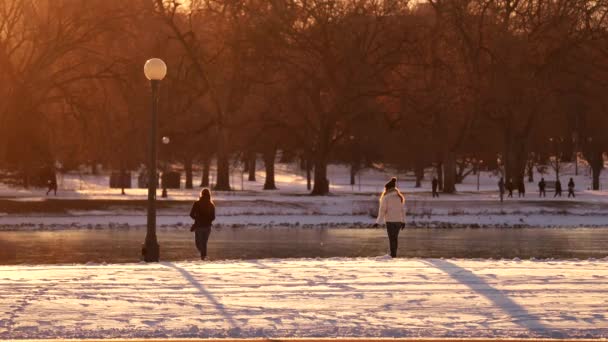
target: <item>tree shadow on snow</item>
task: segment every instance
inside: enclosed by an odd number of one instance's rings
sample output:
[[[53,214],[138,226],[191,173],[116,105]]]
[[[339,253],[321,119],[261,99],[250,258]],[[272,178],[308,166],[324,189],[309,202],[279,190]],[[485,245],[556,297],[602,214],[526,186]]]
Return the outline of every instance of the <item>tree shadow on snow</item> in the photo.
[[[195,287],[201,294],[205,296],[208,300],[223,317],[228,321],[232,328],[238,328],[238,324],[230,314],[226,310],[224,306],[188,271],[172,263],[168,262],[160,263],[167,267],[177,270],[185,279],[189,281],[191,285]]]
[[[545,333],[554,332],[552,328],[542,324],[539,317],[532,314],[525,308],[514,301],[501,291],[492,287],[481,278],[472,272],[453,263],[443,260],[433,259],[423,261],[439,269],[447,274],[452,278],[464,285],[465,285],[478,294],[486,298],[512,318],[512,322],[530,331],[541,333]]]

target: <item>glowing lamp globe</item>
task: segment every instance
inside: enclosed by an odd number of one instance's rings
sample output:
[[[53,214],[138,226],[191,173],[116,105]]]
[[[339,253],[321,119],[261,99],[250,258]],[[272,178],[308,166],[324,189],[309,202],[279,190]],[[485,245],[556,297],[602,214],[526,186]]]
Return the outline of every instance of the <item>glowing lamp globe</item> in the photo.
[[[164,61],[158,58],[154,58],[147,60],[144,66],[144,73],[147,79],[151,81],[158,81],[162,80],[166,76],[167,70],[166,63],[165,65]]]
[[[162,143],[165,144],[165,145],[170,143],[170,138],[166,136],[162,137]]]

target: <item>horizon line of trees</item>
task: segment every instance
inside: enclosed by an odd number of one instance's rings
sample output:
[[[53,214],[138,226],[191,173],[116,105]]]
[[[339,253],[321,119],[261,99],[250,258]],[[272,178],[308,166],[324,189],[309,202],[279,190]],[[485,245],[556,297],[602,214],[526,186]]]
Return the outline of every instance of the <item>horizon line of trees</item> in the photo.
[[[549,165],[558,170],[561,161],[570,161],[578,154],[587,161],[593,172],[593,189],[599,188],[599,177],[608,147],[608,96],[608,0],[234,0],[78,0],[3,0],[0,7],[0,168],[17,174],[26,187],[39,169],[60,160],[68,168],[82,163],[103,164],[120,171],[132,170],[144,161],[147,140],[150,91],[142,71],[144,62],[151,57],[163,58],[168,67],[167,78],[160,83],[159,152],[184,165],[188,187],[192,185],[192,168],[200,164],[208,180],[211,160],[216,160],[216,190],[231,190],[230,171],[236,159],[244,162],[249,170],[255,170],[256,155],[261,155],[267,175],[265,189],[274,189],[274,164],[279,150],[284,160],[299,160],[308,177],[312,195],[329,194],[327,167],[331,161],[351,164],[351,182],[358,170],[379,163],[414,172],[420,180],[426,167],[435,166],[442,190],[448,193],[483,160],[486,168],[502,170],[506,179],[523,180],[536,165]],[[166,146],[160,144],[161,136],[170,136],[171,143]]]

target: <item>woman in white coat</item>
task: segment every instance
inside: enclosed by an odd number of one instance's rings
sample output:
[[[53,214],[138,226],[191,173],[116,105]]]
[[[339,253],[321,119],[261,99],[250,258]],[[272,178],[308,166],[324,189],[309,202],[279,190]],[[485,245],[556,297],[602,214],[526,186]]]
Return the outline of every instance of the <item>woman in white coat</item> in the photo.
[[[385,186],[385,191],[381,194],[379,209],[376,224],[386,223],[387,231],[389,239],[390,253],[391,257],[395,258],[397,256],[398,240],[399,231],[405,227],[404,196],[396,187],[397,178],[392,178]]]

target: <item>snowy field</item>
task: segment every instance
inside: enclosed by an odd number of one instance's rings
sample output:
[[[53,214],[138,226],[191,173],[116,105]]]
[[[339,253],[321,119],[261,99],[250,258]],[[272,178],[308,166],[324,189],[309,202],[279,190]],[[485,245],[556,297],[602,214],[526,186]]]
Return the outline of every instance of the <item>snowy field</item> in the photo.
[[[608,338],[608,259],[579,261],[525,260],[392,259],[381,257],[361,259],[276,259],[204,263],[199,262],[147,264],[100,265],[0,266],[0,339],[44,338],[219,337],[494,337]]]
[[[480,191],[477,192],[477,176],[470,176],[457,186],[458,193],[433,199],[430,195],[429,173],[421,188],[415,188],[412,175],[368,170],[363,171],[356,177],[357,185],[349,185],[348,167],[334,165],[329,168],[332,195],[321,197],[307,196],[305,175],[293,165],[278,164],[276,180],[279,191],[262,191],[264,172],[257,172],[257,182],[242,181],[240,172],[233,173],[232,182],[235,192],[214,192],[218,214],[217,227],[270,227],[274,226],[301,227],[342,227],[347,228],[368,227],[374,223],[378,197],[384,183],[393,175],[399,178],[398,186],[405,192],[408,226],[417,227],[608,227],[608,191],[588,191],[591,181],[587,167],[579,166],[579,176],[574,176],[573,165],[564,165],[561,175],[564,189],[569,178],[573,177],[577,185],[575,199],[564,197],[554,199],[552,190],[548,190],[548,198],[538,198],[535,185],[542,175],[536,174],[534,183],[526,183],[528,195],[524,198],[507,198],[501,204],[496,190],[499,175],[485,172],[480,175]],[[98,176],[75,174],[67,174],[59,178],[59,196],[45,196],[45,189],[19,189],[0,184],[0,230],[46,230],[72,228],[117,228],[140,227],[145,225],[145,209],[146,189],[127,189],[127,195],[120,195],[120,189],[108,189],[109,179],[107,174]],[[161,226],[178,228],[192,224],[188,216],[190,203],[196,199],[199,189],[182,189],[170,189],[168,199],[159,198],[158,222]],[[544,174],[545,180],[553,180],[553,174]],[[608,177],[602,177],[601,184],[608,183]],[[194,175],[197,182],[200,175]]]

